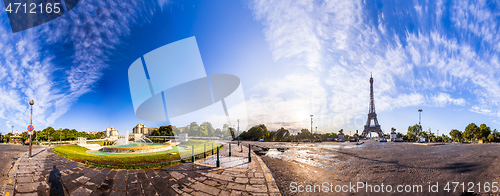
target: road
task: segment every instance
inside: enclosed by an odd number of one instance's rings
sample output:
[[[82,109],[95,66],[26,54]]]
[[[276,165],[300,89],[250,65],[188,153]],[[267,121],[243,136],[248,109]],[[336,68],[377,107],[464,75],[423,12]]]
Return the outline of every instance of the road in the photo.
[[[21,155],[29,150],[28,146],[17,145],[1,144],[0,145],[0,176],[0,191],[3,190],[3,186],[5,185],[5,181],[7,180],[9,170],[10,170],[13,165],[13,164]],[[41,148],[37,146],[33,146],[33,148]]]
[[[387,190],[383,193],[380,185],[390,185],[392,189],[389,194],[394,195],[406,194],[415,195],[429,194],[429,185],[437,184],[438,192],[430,192],[434,195],[459,195],[468,190],[485,194],[485,189],[493,190],[493,181],[498,188],[500,173],[500,144],[450,144],[434,146],[426,146],[409,143],[381,143],[374,141],[368,141],[364,144],[358,145],[351,143],[337,143],[333,142],[316,144],[302,144],[254,142],[255,145],[271,147],[269,151],[261,150],[263,160],[275,176],[279,188],[283,195],[331,195],[331,192],[327,193],[322,192],[318,189],[330,191],[338,185],[339,191],[343,186],[348,192],[344,195],[371,195],[377,190],[373,186],[378,185],[380,195],[388,195]],[[319,185],[314,193],[307,193],[307,185]],[[350,185],[365,186],[354,192]],[[415,184],[417,188],[421,185],[423,190],[412,190]],[[367,185],[372,185],[371,191],[366,189]],[[400,184],[402,193],[396,191]],[[300,184],[303,192],[299,193]],[[446,192],[447,184],[450,192]],[[458,186],[452,182],[459,182]],[[405,188],[410,191],[406,192]]]

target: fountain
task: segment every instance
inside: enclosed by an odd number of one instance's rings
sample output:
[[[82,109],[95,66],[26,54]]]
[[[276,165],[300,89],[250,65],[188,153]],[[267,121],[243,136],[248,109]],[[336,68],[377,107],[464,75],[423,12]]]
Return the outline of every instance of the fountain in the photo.
[[[102,148],[101,151],[107,153],[118,154],[141,153],[157,152],[162,151],[166,151],[172,149],[172,145],[169,141],[165,143],[156,144],[151,141],[151,140],[144,136],[143,136],[137,141],[133,142],[129,142],[129,134],[128,129],[125,136],[125,137],[121,138],[114,142],[115,143],[111,146]]]

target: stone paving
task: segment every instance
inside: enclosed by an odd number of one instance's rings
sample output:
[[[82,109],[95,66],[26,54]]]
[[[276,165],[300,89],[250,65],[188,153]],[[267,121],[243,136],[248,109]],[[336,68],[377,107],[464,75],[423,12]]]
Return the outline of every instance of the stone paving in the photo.
[[[9,173],[9,177],[3,192],[5,196],[20,195],[113,195],[217,195],[281,195],[270,171],[258,156],[252,152],[252,162],[248,163],[248,148],[243,146],[243,152],[233,144],[232,156],[228,158],[228,147],[220,151],[221,167],[217,168],[211,160],[215,160],[215,156],[197,160],[193,163],[185,163],[172,166],[154,169],[143,169],[129,170],[113,169],[91,166],[69,160],[54,154],[50,148],[36,150],[32,159],[28,159],[26,154],[19,158]],[[237,160],[230,162],[223,162],[230,160]]]

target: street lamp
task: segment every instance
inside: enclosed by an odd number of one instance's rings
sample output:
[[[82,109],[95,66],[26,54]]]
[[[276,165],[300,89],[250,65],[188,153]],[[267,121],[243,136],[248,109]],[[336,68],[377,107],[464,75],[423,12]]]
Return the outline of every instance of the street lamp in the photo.
[[[13,135],[13,127],[15,126],[12,126],[12,130],[11,132]]]
[[[30,134],[29,152],[29,159],[31,159],[32,155],[32,135]],[[30,120],[30,125],[32,125],[32,105],[34,105],[34,100],[30,100],[29,103],[31,109]]]
[[[419,114],[419,125],[421,125],[421,112],[424,110],[420,109],[418,110]]]
[[[421,128],[421,112],[424,110],[420,109],[418,110],[419,114],[419,125]]]
[[[312,135],[313,131],[313,115],[310,115],[311,119],[311,129],[310,130]],[[313,134],[313,136],[314,136],[314,135]]]
[[[313,125],[312,127],[313,123],[313,115],[310,115],[311,119],[311,132],[313,132]]]

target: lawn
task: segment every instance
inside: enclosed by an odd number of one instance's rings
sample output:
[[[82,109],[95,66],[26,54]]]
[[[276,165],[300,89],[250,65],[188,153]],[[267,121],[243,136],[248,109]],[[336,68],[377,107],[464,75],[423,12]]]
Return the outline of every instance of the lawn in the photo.
[[[165,153],[159,154],[153,153],[155,154],[148,153],[144,155],[130,156],[103,156],[86,153],[89,149],[75,145],[69,145],[59,146],[53,149],[54,152],[59,155],[79,162],[86,162],[94,165],[118,168],[143,168],[156,167],[173,164],[182,159],[190,160],[192,152],[191,148],[194,144],[195,152],[199,157],[203,157],[204,145],[207,144],[207,151],[209,155],[211,151],[212,143],[213,142],[192,140],[187,142],[179,144],[178,146],[182,146],[189,147],[189,149],[178,152],[172,152],[172,150]],[[220,144],[214,142],[214,149]]]

